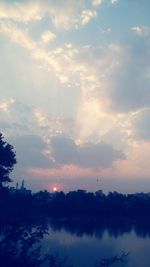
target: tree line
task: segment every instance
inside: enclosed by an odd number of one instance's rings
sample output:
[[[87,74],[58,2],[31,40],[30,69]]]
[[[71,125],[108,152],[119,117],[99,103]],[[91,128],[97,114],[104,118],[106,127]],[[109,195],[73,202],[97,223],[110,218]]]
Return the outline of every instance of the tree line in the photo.
[[[95,218],[101,220],[117,218],[124,219],[129,219],[133,221],[150,221],[150,194],[141,193],[133,194],[123,194],[116,192],[109,192],[106,196],[101,189],[95,193],[82,190],[73,191],[66,193],[62,192],[57,192],[53,193],[46,191],[42,191],[35,193],[24,193],[17,190],[12,192],[10,188],[6,188],[1,191],[1,197],[3,198],[3,202],[0,203],[0,208],[3,213],[9,211],[9,215],[10,213],[23,215],[44,214],[48,216],[59,218],[76,218],[93,219]]]
[[[109,192],[108,194],[104,194],[102,190],[99,190],[95,193],[80,189],[66,193],[62,192],[48,192],[47,190],[34,193],[25,189],[23,183],[21,189],[15,188],[17,189],[12,188],[7,184],[11,182],[10,174],[14,166],[17,162],[13,146],[12,146],[5,141],[1,133],[0,136],[0,195],[1,199],[0,206],[0,210],[4,218],[8,216],[10,217],[15,215],[18,216],[33,216],[33,214],[43,215],[60,218],[76,218],[93,219],[95,218],[100,220],[115,219],[129,219],[132,221],[139,221],[150,222],[150,193],[123,194],[116,192]]]

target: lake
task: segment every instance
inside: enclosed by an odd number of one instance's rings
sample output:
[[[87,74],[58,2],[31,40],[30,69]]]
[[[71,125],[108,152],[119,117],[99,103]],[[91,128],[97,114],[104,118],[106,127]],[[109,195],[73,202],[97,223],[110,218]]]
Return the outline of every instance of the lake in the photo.
[[[56,253],[63,257],[67,256],[67,262],[71,264],[71,263],[76,267],[89,267],[94,266],[94,263],[104,258],[110,258],[116,254],[120,255],[123,250],[125,253],[129,252],[129,255],[124,259],[124,263],[117,262],[112,265],[118,267],[124,266],[129,267],[150,267],[150,233],[147,227],[139,226],[132,226],[128,224],[120,225],[114,223],[107,225],[99,223],[100,224],[96,223],[96,226],[90,223],[68,222],[53,221],[48,228],[49,234],[44,236],[42,243],[43,249],[46,253]],[[84,229],[84,225],[87,227]]]
[[[57,255],[57,258],[63,259],[65,256],[67,259],[67,264],[71,264],[75,267],[94,267],[94,264],[105,258],[110,259],[116,255],[120,256],[124,252],[129,254],[123,258],[125,262],[118,261],[110,266],[123,267],[150,267],[150,229],[149,225],[143,225],[131,222],[132,224],[126,221],[117,221],[102,222],[86,220],[52,220],[44,218],[42,220],[30,223],[31,222],[26,223],[24,222],[20,224],[15,223],[7,225],[1,225],[0,230],[0,257],[2,266],[13,266],[26,267],[30,266],[39,267],[44,267],[51,266],[42,261],[42,266],[39,260],[40,258],[44,259],[44,255]],[[41,245],[41,249],[37,248]]]

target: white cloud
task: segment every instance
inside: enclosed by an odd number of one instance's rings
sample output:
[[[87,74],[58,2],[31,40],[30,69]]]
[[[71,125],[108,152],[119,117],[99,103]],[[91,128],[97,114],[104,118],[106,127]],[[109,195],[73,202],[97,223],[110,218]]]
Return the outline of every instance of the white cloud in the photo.
[[[27,32],[21,29],[12,23],[6,23],[2,22],[0,26],[0,32],[4,34],[9,37],[12,41],[16,43],[22,47],[30,51],[32,56],[35,60],[42,61],[44,66],[47,68],[53,68],[58,76],[61,78],[63,75],[62,70],[61,72],[61,67],[59,63],[60,60],[58,55],[60,55],[63,51],[58,49],[52,53],[48,53],[47,51],[40,47],[40,43],[38,43],[32,40],[32,39]]]
[[[119,1],[117,0],[111,0],[112,5],[113,4],[115,4]]]
[[[55,37],[56,39],[56,36],[53,32],[49,31],[45,31],[42,35],[41,37],[42,41],[42,42],[46,44],[51,42],[54,41]]]
[[[70,1],[71,0],[57,0],[51,2],[51,6],[47,7],[49,11],[48,12],[50,15],[54,26],[57,28],[68,30],[72,28],[76,28],[80,23],[80,19],[79,15],[82,11],[84,8],[85,4],[84,0],[77,0],[79,1],[74,0]]]
[[[91,0],[93,6],[97,6],[102,4],[103,0]]]
[[[87,10],[83,10],[81,16],[81,21],[82,25],[84,25],[88,23],[89,23],[89,22],[92,18],[96,17],[96,11]]]
[[[7,103],[4,102],[2,103],[0,103],[0,111],[7,111],[8,109],[8,103],[6,102]]]
[[[49,140],[50,137],[59,134],[65,134],[69,136],[73,136],[76,128],[74,120],[72,118],[58,117],[52,116],[48,116],[43,112],[40,110],[37,109],[33,111],[36,119],[37,124],[39,129],[43,130],[42,134],[44,134],[45,138]]]
[[[41,20],[44,14],[44,9],[42,13],[41,5],[40,7],[39,2],[40,1],[33,1],[20,3],[20,2],[9,3],[4,1],[1,1],[0,4],[0,18],[5,20],[7,19],[21,22],[28,23],[29,21],[40,20]]]
[[[18,44],[22,45],[21,46],[30,50],[34,50],[36,47],[36,45],[34,41],[29,37],[28,33],[24,31],[12,23],[10,22],[7,23],[3,22],[0,25],[0,32],[8,36],[10,39]]]
[[[70,0],[50,1],[42,1],[38,0],[36,1],[32,0],[30,1],[20,2],[16,2],[10,3],[3,1],[0,2],[0,19],[2,20],[19,22],[23,23],[28,24],[33,21],[38,21],[42,20],[45,16],[49,16],[50,19],[55,27],[63,29],[68,30],[73,27],[74,28],[78,28],[80,24],[85,25],[89,22],[90,18],[91,19],[95,16],[94,11],[84,11],[86,6],[84,0],[80,0],[76,1],[75,0],[69,1]],[[97,0],[97,5],[100,0]],[[79,14],[83,13],[81,14],[81,19]]]
[[[140,44],[140,46],[132,44],[128,45],[128,47],[114,43],[112,43],[104,49],[97,49],[91,46],[77,47],[71,44],[65,45],[49,51],[40,46],[40,42],[35,42],[29,35],[27,31],[21,29],[11,22],[7,23],[3,22],[1,25],[0,30],[11,38],[12,41],[29,50],[34,60],[39,62],[50,73],[52,73],[59,82],[58,86],[70,86],[73,92],[78,90],[80,95],[80,99],[77,104],[76,117],[76,122],[79,127],[76,138],[81,140],[83,142],[86,140],[92,140],[95,136],[99,137],[104,135],[109,129],[109,124],[112,127],[115,122],[114,116],[111,116],[108,112],[109,108],[114,111],[125,112],[138,109],[139,107],[147,105],[149,102],[149,92],[147,88],[149,80],[144,78],[147,72],[148,49],[143,49],[146,47]],[[87,23],[89,18],[90,10],[85,10],[85,23]],[[102,122],[104,126],[103,131],[101,129],[100,122]],[[53,127],[59,132],[61,127]],[[139,48],[142,49],[142,53],[139,53]],[[77,84],[77,89],[75,88],[75,84]],[[146,83],[142,83],[144,79]],[[134,70],[135,75],[132,74]],[[130,87],[133,86],[134,90]]]
[[[150,27],[145,27],[147,26],[142,27],[138,26],[135,26],[131,28],[132,31],[139,36],[144,37],[149,36],[150,34]]]
[[[112,43],[104,49],[99,49],[89,46],[75,48],[72,44],[66,45],[50,51],[46,51],[40,44],[33,41],[27,32],[20,29],[12,23],[6,24],[1,24],[1,31],[6,34],[15,42],[21,46],[29,50],[34,60],[40,62],[45,69],[59,80],[60,84],[56,86],[71,86],[72,94],[76,91],[80,91],[80,99],[76,106],[76,123],[78,126],[78,133],[75,137],[83,142],[86,140],[93,140],[97,135],[97,138],[104,135],[115,124],[116,120],[108,112],[109,108],[114,111],[119,112],[126,112],[138,109],[139,107],[147,105],[149,102],[149,92],[147,89],[149,79],[144,78],[147,71],[148,49],[137,44],[127,48],[118,44]],[[60,133],[62,125],[56,128],[53,122],[53,128]],[[104,125],[103,132],[101,128],[100,121]],[[139,53],[139,46],[142,51],[143,52]],[[132,91],[131,86],[135,86]],[[75,84],[77,84],[77,89],[75,88]],[[146,83],[142,83],[144,79]],[[132,74],[134,70],[135,75]]]

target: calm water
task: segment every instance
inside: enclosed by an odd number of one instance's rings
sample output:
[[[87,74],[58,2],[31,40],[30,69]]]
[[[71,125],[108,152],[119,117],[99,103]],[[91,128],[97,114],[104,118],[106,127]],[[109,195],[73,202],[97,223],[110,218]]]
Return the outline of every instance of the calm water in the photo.
[[[44,239],[42,240],[42,244],[44,252],[49,253],[56,253],[62,256],[67,256],[68,263],[72,263],[75,267],[89,267],[94,266],[94,263],[103,258],[108,258],[121,253],[121,251],[130,252],[124,263],[116,262],[113,266],[119,267],[123,266],[130,267],[150,267],[150,235],[149,231],[141,227],[120,226],[114,227],[112,224],[111,227],[105,226],[101,226],[96,225],[96,229],[90,224],[85,231],[81,225],[79,227],[77,223],[69,223],[65,224],[56,222],[49,226],[49,234],[44,236]]]
[[[0,230],[0,257],[2,265],[1,266],[21,266],[25,267],[32,266],[41,267],[41,264],[36,263],[36,261],[40,256],[44,260],[44,255],[57,254],[61,259],[67,256],[67,263],[71,264],[75,267],[94,267],[94,264],[104,258],[110,258],[116,255],[120,255],[122,251],[130,253],[125,259],[125,263],[117,262],[112,266],[121,267],[150,267],[150,226],[139,226],[135,225],[133,226],[126,222],[105,223],[99,222],[77,221],[50,221],[45,219],[41,222],[35,223],[5,225],[1,225]],[[34,259],[34,264],[29,264],[23,265],[25,261],[26,258],[27,262]],[[48,267],[47,266],[42,260],[42,267]],[[36,251],[39,245],[41,245],[41,249]],[[9,260],[9,264],[5,263]]]

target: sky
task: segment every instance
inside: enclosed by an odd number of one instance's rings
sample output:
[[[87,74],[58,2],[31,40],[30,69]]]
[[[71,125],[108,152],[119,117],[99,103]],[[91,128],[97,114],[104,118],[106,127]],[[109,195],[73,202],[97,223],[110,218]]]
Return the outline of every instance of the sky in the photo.
[[[101,189],[105,191],[118,191],[128,193],[140,191],[149,192],[150,188],[150,54],[150,19],[149,15],[150,5],[150,0],[12,0],[0,0],[0,130],[7,141],[14,146],[18,162],[12,174],[14,184],[25,179],[25,186],[35,191],[45,189],[52,192],[53,188],[65,191],[83,189],[94,191]]]

